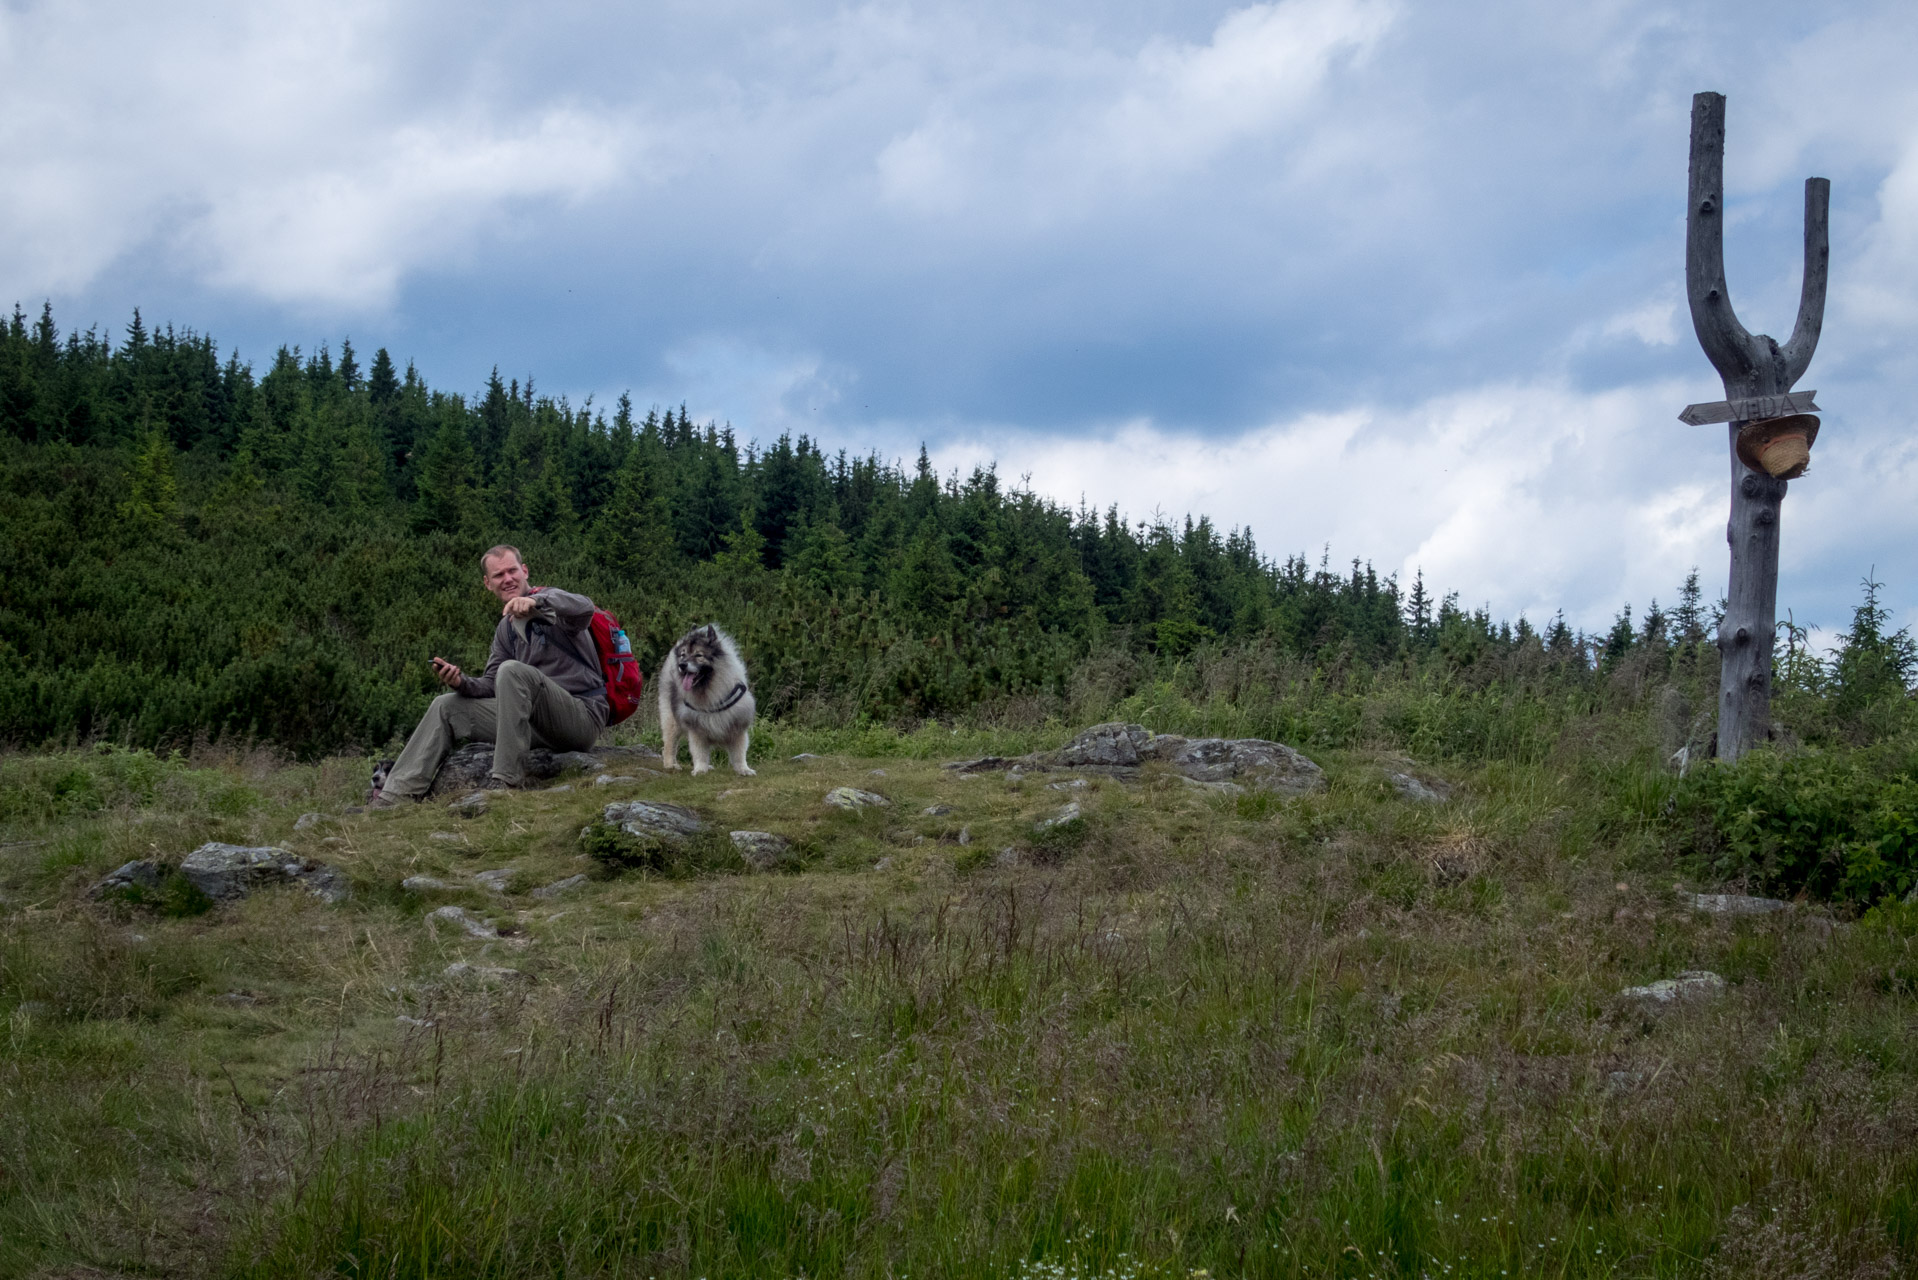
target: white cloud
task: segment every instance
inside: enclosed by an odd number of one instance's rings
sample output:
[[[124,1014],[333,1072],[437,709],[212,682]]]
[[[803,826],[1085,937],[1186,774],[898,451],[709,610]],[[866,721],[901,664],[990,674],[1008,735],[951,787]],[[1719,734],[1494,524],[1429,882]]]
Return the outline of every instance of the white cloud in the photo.
[[[1106,146],[1128,169],[1158,173],[1200,165],[1235,140],[1295,121],[1322,85],[1336,58],[1361,57],[1389,30],[1396,15],[1395,6],[1375,0],[1286,0],[1232,11],[1219,24],[1208,45],[1154,42],[1142,52],[1125,78],[1131,86],[1105,116]]]
[[[216,11],[205,25],[169,10],[99,4],[0,9],[0,78],[8,85],[0,118],[0,162],[10,175],[0,191],[0,281],[16,296],[80,289],[130,252],[171,258],[218,286],[275,302],[353,310],[389,306],[405,272],[455,257],[515,201],[538,198],[577,199],[614,183],[639,146],[630,127],[559,104],[512,110],[463,92],[443,101],[414,90],[386,7],[368,4],[286,9],[240,5]]]

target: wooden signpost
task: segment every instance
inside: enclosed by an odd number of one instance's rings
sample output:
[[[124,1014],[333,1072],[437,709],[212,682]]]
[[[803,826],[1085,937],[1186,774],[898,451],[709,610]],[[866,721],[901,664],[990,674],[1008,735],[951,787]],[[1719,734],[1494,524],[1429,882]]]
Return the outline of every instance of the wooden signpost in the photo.
[[[1747,465],[1738,454],[1739,433],[1755,422],[1811,412],[1813,392],[1791,393],[1791,385],[1805,373],[1820,337],[1827,289],[1829,181],[1814,176],[1805,185],[1804,264],[1801,297],[1792,336],[1783,346],[1765,334],[1750,334],[1735,316],[1728,294],[1723,263],[1723,166],[1725,97],[1706,91],[1693,96],[1686,260],[1687,295],[1698,341],[1723,381],[1726,401],[1689,407],[1681,417],[1692,424],[1729,421],[1732,483],[1731,514],[1727,532],[1731,558],[1727,605],[1717,640],[1721,661],[1717,755],[1728,762],[1769,737],[1773,642],[1775,633],[1780,512],[1788,481]]]

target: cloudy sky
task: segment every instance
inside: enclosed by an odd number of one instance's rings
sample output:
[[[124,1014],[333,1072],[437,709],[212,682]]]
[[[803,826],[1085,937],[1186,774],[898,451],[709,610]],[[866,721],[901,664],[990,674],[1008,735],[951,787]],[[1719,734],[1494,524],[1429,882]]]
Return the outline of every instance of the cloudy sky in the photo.
[[[1832,289],[1822,346],[1805,380],[1827,412],[1812,471],[1787,498],[1780,602],[1801,620],[1841,627],[1874,566],[1900,622],[1918,620],[1918,76],[1918,5],[1883,2],[1286,0],[1254,5],[1157,0],[810,5],[796,2],[140,5],[0,0],[0,301],[50,299],[63,325],[123,326],[131,310],[210,333],[259,364],[281,343],[385,346],[442,388],[476,390],[494,364],[553,393],[688,407],[764,441],[790,429],[849,450],[910,457],[923,440],[944,470],[986,462],[1060,500],[1250,526],[1267,552],[1360,557],[1494,609],[1603,627],[1623,602],[1669,601],[1690,565],[1721,592],[1729,472],[1723,427],[1685,427],[1674,414],[1722,392],[1692,335],[1681,284],[1689,96],[1704,88],[1728,94],[1728,266],[1734,303],[1749,328],[1785,336],[1796,310],[1804,178],[1832,179]]]

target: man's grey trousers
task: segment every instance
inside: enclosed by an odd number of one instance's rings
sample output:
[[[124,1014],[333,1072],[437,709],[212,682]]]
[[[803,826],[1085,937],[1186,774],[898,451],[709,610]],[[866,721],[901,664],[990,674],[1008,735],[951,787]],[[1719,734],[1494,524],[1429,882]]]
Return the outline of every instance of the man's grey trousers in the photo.
[[[524,784],[526,752],[534,745],[561,752],[591,748],[602,728],[592,709],[526,663],[508,660],[497,669],[494,698],[470,698],[453,691],[437,696],[409,740],[382,788],[382,794],[405,800],[423,798],[446,756],[459,740],[494,742],[493,777],[511,786]]]

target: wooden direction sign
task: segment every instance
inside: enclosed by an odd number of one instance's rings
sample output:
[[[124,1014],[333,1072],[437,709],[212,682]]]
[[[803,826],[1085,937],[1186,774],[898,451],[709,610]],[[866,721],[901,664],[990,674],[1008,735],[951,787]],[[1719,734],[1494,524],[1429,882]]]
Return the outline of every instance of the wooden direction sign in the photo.
[[[1776,395],[1688,405],[1679,416],[1680,420],[1692,425],[1736,421],[1753,421],[1803,413],[1821,412],[1814,402],[1816,391],[1801,391]]]

